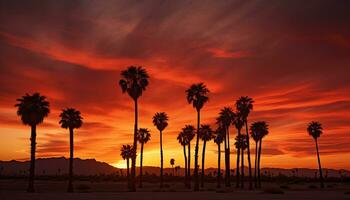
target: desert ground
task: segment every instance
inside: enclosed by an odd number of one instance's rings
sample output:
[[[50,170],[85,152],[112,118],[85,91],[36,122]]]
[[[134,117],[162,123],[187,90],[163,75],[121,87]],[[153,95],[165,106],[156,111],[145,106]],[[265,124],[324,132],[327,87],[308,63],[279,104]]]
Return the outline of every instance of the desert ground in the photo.
[[[288,199],[292,200],[307,199],[327,200],[350,199],[350,184],[346,183],[326,183],[326,189],[322,190],[318,189],[317,183],[280,184],[274,183],[263,183],[263,189],[254,191],[244,190],[238,190],[234,187],[217,189],[215,183],[208,183],[200,192],[194,192],[184,188],[183,183],[177,182],[168,182],[161,191],[158,184],[150,183],[145,183],[144,188],[140,189],[136,192],[127,192],[125,182],[102,181],[101,182],[83,181],[75,181],[75,193],[66,193],[66,182],[62,181],[40,180],[36,182],[36,193],[31,194],[25,192],[27,182],[24,180],[0,180],[0,200],[45,200],[77,200],[81,199],[88,200],[107,199],[105,200],[114,199],[133,200],[142,199],[163,200],[208,199],[228,200],[231,199]]]

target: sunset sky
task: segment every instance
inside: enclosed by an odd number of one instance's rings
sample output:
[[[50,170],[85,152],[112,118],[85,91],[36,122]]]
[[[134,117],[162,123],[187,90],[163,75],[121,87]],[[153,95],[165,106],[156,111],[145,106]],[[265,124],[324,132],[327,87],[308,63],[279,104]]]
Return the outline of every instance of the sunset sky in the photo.
[[[235,100],[242,96],[250,96],[255,100],[254,109],[249,117],[248,121],[265,120],[270,124],[270,132],[263,142],[262,167],[298,167],[317,168],[314,140],[306,133],[307,124],[313,120],[320,121],[324,127],[324,132],[319,141],[321,160],[324,168],[350,168],[350,1],[237,1],[105,1],[1,1],[0,7],[0,160],[29,160],[30,128],[22,124],[14,106],[16,99],[27,93],[39,92],[47,97],[50,103],[51,113],[38,128],[37,157],[57,157],[69,155],[68,131],[59,127],[59,114],[62,108],[73,107],[81,111],[85,124],[75,132],[75,157],[92,158],[120,167],[125,166],[120,154],[121,145],[132,143],[134,116],[134,105],[130,97],[122,93],[118,83],[121,71],[131,65],[141,65],[150,73],[150,85],[139,100],[139,127],[150,128],[152,137],[150,142],[145,145],[144,165],[159,165],[159,133],[152,124],[152,117],[155,112],[163,111],[169,114],[169,125],[163,133],[165,167],[170,167],[169,158],[175,158],[177,165],[184,166],[182,148],[175,138],[185,124],[196,124],[196,111],[187,103],[185,91],[192,83],[204,82],[210,90],[210,100],[201,111],[203,123],[211,124],[215,129],[215,119],[223,106],[234,106]],[[206,167],[216,167],[217,157],[216,145],[211,141],[207,147]],[[237,134],[235,129],[231,128],[231,139]],[[233,160],[236,153],[231,146]]]

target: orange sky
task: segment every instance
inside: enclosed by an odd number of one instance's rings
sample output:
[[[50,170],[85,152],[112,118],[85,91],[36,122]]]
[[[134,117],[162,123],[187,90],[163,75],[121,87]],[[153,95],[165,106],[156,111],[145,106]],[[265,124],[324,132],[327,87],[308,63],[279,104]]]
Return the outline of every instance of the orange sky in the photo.
[[[26,93],[39,92],[47,97],[51,104],[51,114],[38,129],[38,157],[68,156],[68,131],[59,127],[59,113],[62,108],[75,107],[81,111],[85,124],[75,134],[75,156],[83,158],[93,158],[118,166],[124,166],[124,162],[119,155],[120,145],[132,142],[133,124],[133,103],[127,95],[122,94],[118,84],[120,71],[131,65],[143,65],[150,74],[150,85],[139,101],[140,115],[139,126],[151,129],[152,139],[145,147],[144,165],[155,165],[159,163],[159,134],[150,121],[153,114],[160,111],[167,112],[170,118],[168,127],[164,132],[164,146],[165,166],[168,167],[170,158],[175,158],[176,164],[183,166],[182,148],[175,139],[183,125],[196,123],[196,112],[186,101],[185,91],[192,83],[204,82],[211,91],[209,103],[202,109],[202,122],[214,125],[218,111],[225,106],[232,106],[238,97],[248,95],[256,101],[249,121],[264,120],[270,124],[270,132],[264,142],[262,163],[264,167],[305,167],[316,168],[315,147],[312,139],[306,132],[307,123],[313,120],[321,121],[325,130],[319,142],[323,168],[350,168],[350,28],[350,13],[345,10],[350,2],[314,1],[305,2],[285,1],[272,1],[268,6],[259,1],[152,1],[144,4],[134,1],[50,1],[37,3],[28,1],[0,1],[0,128],[0,160],[29,159],[29,144],[30,128],[22,125],[14,107],[15,99]],[[207,167],[216,167],[217,152],[214,143],[210,142],[207,148]],[[236,132],[232,127],[231,134],[233,140]]]

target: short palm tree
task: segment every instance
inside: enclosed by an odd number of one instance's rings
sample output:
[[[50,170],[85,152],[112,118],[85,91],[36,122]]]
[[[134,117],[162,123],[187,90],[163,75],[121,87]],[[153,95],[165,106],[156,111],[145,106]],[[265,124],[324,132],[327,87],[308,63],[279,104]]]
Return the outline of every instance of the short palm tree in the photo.
[[[250,150],[249,134],[248,129],[248,117],[250,113],[253,109],[253,103],[254,103],[253,99],[247,96],[241,96],[236,102],[236,108],[237,110],[241,115],[244,121],[246,128],[247,146],[247,156],[248,160],[249,176],[249,189],[252,189],[252,171],[251,167]]]
[[[225,107],[220,111],[219,116],[217,119],[217,123],[221,124],[220,127],[221,125],[224,129],[226,133],[225,134],[225,179],[225,186],[228,187],[231,185],[230,176],[230,142],[229,129],[235,117],[235,113],[233,112],[232,108],[228,107]]]
[[[204,124],[206,125],[201,125],[199,132],[199,136],[200,138],[203,142],[202,160],[202,166],[201,183],[201,187],[204,187],[205,163],[205,157],[206,143],[214,138],[214,135],[212,130],[210,126],[211,125]]]
[[[197,133],[195,151],[195,156],[194,173],[195,181],[194,190],[197,191],[199,190],[199,186],[198,165],[198,160],[199,142],[199,138],[200,118],[200,111],[203,107],[206,102],[208,102],[209,99],[208,95],[210,91],[208,89],[204,83],[197,83],[199,84],[194,84],[190,86],[190,88],[186,90],[188,103],[193,105],[197,112]]]
[[[318,147],[318,139],[321,135],[323,133],[323,129],[321,123],[313,121],[311,122],[310,122],[307,128],[307,132],[308,132],[310,136],[312,136],[315,141],[317,154],[319,170],[319,172],[321,188],[324,188],[324,182],[322,172],[322,170],[320,158]]]
[[[130,169],[129,169],[130,164],[129,163],[131,158],[131,160],[135,157],[136,157],[135,151],[133,147],[130,145],[123,145],[121,149],[121,154],[119,155],[121,155],[123,159],[127,161],[127,173],[128,185],[129,189],[131,187],[130,184],[131,184],[130,179]]]
[[[218,127],[215,132],[215,136],[214,141],[217,145],[218,147],[218,164],[217,181],[217,188],[220,188],[221,186],[221,145],[225,137],[225,131],[222,127]]]
[[[161,160],[160,165],[161,163],[160,172],[160,179],[161,177],[160,184],[161,189],[163,186],[163,155],[162,138],[162,133],[164,129],[168,126],[168,117],[166,113],[164,112],[157,112],[153,117],[153,123],[157,128],[160,132],[160,154]]]
[[[188,165],[187,172],[187,187],[190,188],[191,188],[191,154],[191,141],[194,139],[195,135],[195,130],[194,126],[190,125],[186,125],[182,130],[185,136],[186,142],[188,149],[188,158],[187,167]]]
[[[131,66],[121,72],[122,79],[118,82],[121,88],[123,93],[127,93],[133,100],[135,105],[135,123],[134,128],[133,147],[136,155],[137,151],[137,142],[138,120],[138,99],[146,89],[149,83],[148,78],[149,80],[149,76],[147,72],[144,68],[135,66]],[[136,157],[132,159],[131,174],[131,182],[129,185],[129,191],[136,191],[135,177],[136,177]]]
[[[77,110],[73,108],[65,108],[67,109],[63,109],[61,114],[60,115],[61,120],[59,122],[62,128],[69,129],[70,147],[70,152],[69,171],[69,182],[67,191],[69,192],[73,192],[74,191],[73,186],[73,161],[74,155],[73,157],[74,147],[74,129],[80,128],[81,127],[83,122],[82,119],[80,111]]]
[[[234,118],[233,123],[234,124],[237,130],[238,134],[237,134],[239,138],[241,135],[241,130],[244,124],[244,122],[242,118],[240,113],[238,111],[235,116],[235,120]],[[240,156],[241,152],[242,154],[244,153],[240,151],[242,150],[241,149],[236,147],[237,152],[236,169],[236,188],[238,188],[240,183],[240,175],[239,171],[240,171],[239,165],[240,161]]]
[[[36,141],[36,126],[43,122],[44,118],[47,117],[50,111],[49,108],[49,102],[47,101],[45,96],[42,96],[38,93],[34,93],[33,95],[27,94],[21,98],[17,99],[17,104],[14,106],[18,108],[17,115],[21,117],[22,123],[31,127],[31,151],[30,149],[31,155],[29,181],[27,192],[34,192],[35,163]]]
[[[139,187],[142,188],[142,178],[143,174],[142,170],[143,164],[143,154],[144,144],[145,144],[149,141],[151,137],[150,132],[147,128],[141,128],[138,130],[137,139],[140,144],[141,144],[140,157],[140,172],[139,179],[140,177]]]
[[[237,149],[241,149],[241,177],[240,175],[241,181],[241,187],[243,190],[244,186],[244,150],[247,149],[247,141],[246,136],[242,134],[243,135],[237,135],[235,139],[236,140],[235,145],[235,146]]]
[[[187,168],[188,166],[187,161],[186,148],[187,142],[186,137],[183,131],[181,131],[178,136],[177,138],[178,142],[182,145],[180,146],[183,146],[184,159],[185,163],[185,175],[184,173],[185,179],[185,186],[187,186],[187,179],[188,181],[187,174]]]
[[[175,172],[174,169],[175,171],[174,167],[175,163],[175,159],[173,158],[170,159],[170,164],[172,167],[173,172],[173,176],[175,176]]]

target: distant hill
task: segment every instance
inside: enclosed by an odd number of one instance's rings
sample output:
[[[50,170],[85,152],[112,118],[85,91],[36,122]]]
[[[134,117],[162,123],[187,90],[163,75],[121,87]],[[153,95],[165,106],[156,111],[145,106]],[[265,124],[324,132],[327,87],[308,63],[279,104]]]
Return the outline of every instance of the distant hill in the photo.
[[[119,169],[112,166],[104,162],[100,162],[93,159],[86,159],[74,158],[74,173],[77,175],[81,175],[85,176],[90,175],[95,175],[126,174],[126,169]],[[40,158],[36,160],[36,175],[63,175],[68,173],[69,159],[62,157],[57,158]],[[0,175],[19,176],[28,174],[29,165],[29,161],[24,161],[24,162],[12,160],[13,161],[0,161]],[[315,177],[315,172],[319,172],[317,169],[297,168],[290,169],[272,168],[262,168],[261,173],[270,176],[276,176],[280,174],[288,176],[309,177]],[[324,169],[324,175],[330,177],[341,177],[339,176],[350,177],[350,171],[344,170]],[[146,174],[155,175],[159,175],[159,167],[144,166],[143,171]],[[215,175],[217,170],[216,168],[207,168],[205,173]],[[173,174],[173,169],[171,168],[164,168],[164,174]],[[184,173],[184,169],[182,168],[174,174],[182,176]],[[249,169],[245,168],[245,174],[248,174],[248,170]],[[139,171],[137,167],[137,175]],[[234,172],[235,168],[231,171]]]

